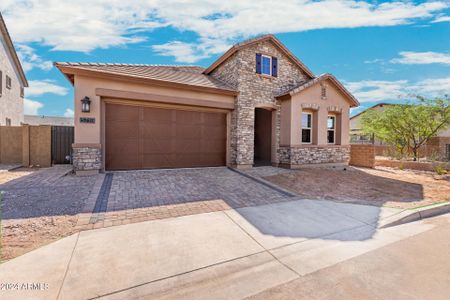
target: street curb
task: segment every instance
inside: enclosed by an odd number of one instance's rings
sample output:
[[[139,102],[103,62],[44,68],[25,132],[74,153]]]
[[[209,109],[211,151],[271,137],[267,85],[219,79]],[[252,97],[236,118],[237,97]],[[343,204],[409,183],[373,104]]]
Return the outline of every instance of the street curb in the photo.
[[[450,202],[447,202],[430,207],[424,207],[411,210],[405,210],[400,213],[382,220],[381,224],[379,224],[379,228],[385,228],[399,225],[416,221],[448,213],[450,213]]]

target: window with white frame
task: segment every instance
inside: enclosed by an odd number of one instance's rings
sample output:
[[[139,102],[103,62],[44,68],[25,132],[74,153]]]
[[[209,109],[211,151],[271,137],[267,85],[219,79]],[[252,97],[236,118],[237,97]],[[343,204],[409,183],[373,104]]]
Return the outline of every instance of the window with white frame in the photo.
[[[265,55],[261,55],[261,74],[263,74],[271,76],[272,74],[272,57]]]
[[[329,115],[327,121],[327,138],[328,144],[335,144],[336,122],[336,117],[333,115]]]
[[[302,143],[309,144],[313,143],[312,142],[312,113],[304,112],[302,112],[302,118],[301,122],[302,128],[302,140],[301,138]]]

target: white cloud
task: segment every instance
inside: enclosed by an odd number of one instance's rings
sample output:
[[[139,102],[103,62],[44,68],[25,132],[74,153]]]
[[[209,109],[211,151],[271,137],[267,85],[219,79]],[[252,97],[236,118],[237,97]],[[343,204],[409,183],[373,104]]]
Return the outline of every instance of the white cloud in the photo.
[[[208,57],[213,54],[221,53],[227,50],[231,46],[226,43],[220,40],[208,39],[209,40],[204,39],[203,43],[186,43],[178,41],[175,41],[164,44],[152,46],[152,49],[158,54],[164,56],[173,56],[177,62],[189,63],[193,63]]]
[[[184,44],[178,41],[171,41],[154,50],[167,54],[171,53],[183,60],[194,61],[200,57],[211,55],[223,45],[228,45],[240,39],[266,33],[278,33],[302,31],[326,28],[351,28],[367,26],[390,26],[413,23],[417,20],[434,18],[450,5],[444,1],[435,1],[416,4],[412,2],[399,1],[380,3],[370,1],[338,0],[286,0],[281,3],[270,0],[248,1],[240,0],[221,1],[211,0],[153,0],[143,1],[101,0],[97,1],[85,0],[72,1],[66,0],[2,0],[0,6],[14,40],[21,43],[37,42],[50,46],[55,50],[90,51],[97,48],[104,48],[142,41],[138,34],[143,31],[148,31],[160,27],[169,27],[182,31],[195,32],[199,38],[194,44]]]
[[[419,95],[427,97],[436,97],[450,94],[450,77],[445,78],[429,79],[419,81],[411,84],[408,80],[386,81],[379,81],[367,80],[356,82],[345,82],[344,84],[354,95],[360,102],[371,102],[391,100],[402,98],[406,98],[412,95]]]
[[[405,51],[399,53],[401,57],[392,59],[390,63],[403,64],[434,64],[432,63],[450,65],[450,54],[445,53],[429,52],[415,52]]]
[[[31,115],[36,115],[38,114],[38,110],[44,106],[41,102],[36,101],[24,98],[24,114]]]
[[[437,17],[432,21],[430,22],[432,23],[437,23],[446,22],[450,22],[450,16],[441,15]]]
[[[43,60],[40,56],[36,54],[34,49],[26,45],[20,44],[16,46],[17,49],[17,53],[21,62],[21,64],[25,72],[27,72],[33,69],[34,68],[38,68],[42,70],[46,71],[50,70],[53,66],[51,61]]]
[[[68,89],[62,86],[60,86],[54,83],[54,81],[50,80],[45,80],[41,81],[37,80],[32,80],[30,81],[29,82],[29,86],[26,90],[26,95],[29,96],[38,96],[49,93],[58,95],[63,96],[67,94],[68,93]]]
[[[64,113],[64,117],[73,117],[74,115],[74,111],[71,109],[69,108],[68,107]]]

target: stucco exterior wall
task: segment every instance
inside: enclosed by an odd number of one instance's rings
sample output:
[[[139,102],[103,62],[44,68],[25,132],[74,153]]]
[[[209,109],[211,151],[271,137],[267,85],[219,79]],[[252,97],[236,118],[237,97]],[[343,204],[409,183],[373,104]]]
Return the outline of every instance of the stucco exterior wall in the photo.
[[[336,144],[341,145],[349,145],[349,114],[350,104],[346,98],[328,79],[321,83],[326,86],[326,99],[321,99],[321,85],[317,84],[310,87],[303,91],[292,96],[290,103],[282,104],[290,106],[291,112],[290,118],[283,119],[282,124],[282,131],[291,131],[289,146],[298,146],[302,145],[301,138],[301,115],[303,111],[313,112],[313,145],[325,146],[329,145],[327,142],[327,119],[328,115],[336,115]]]
[[[96,95],[96,88],[102,88],[123,91],[127,91],[161,95],[187,98],[195,100],[205,100],[229,103],[234,103],[234,96],[217,94],[164,87],[154,86],[123,81],[75,75],[74,112],[74,122],[75,126],[74,141],[75,144],[101,144],[101,111],[102,113],[101,97]],[[89,113],[85,113],[81,112],[81,101],[85,96],[89,97],[91,101],[91,109]],[[85,123],[80,123],[80,117],[86,117],[95,118],[95,124]]]
[[[5,40],[0,32],[0,70],[2,73],[2,89],[0,99],[0,126],[6,125],[6,118],[11,119],[11,126],[19,126],[23,121],[24,99],[20,96],[21,82],[14,64],[12,62],[12,58],[7,50]],[[11,89],[6,88],[6,74],[10,77],[12,82]]]
[[[238,51],[219,66],[210,75],[224,81],[238,89],[240,93],[236,98],[235,109],[232,114],[231,129],[231,161],[233,165],[244,166],[249,166],[253,164],[254,154],[254,128],[255,106],[266,104],[273,104],[276,108],[275,130],[274,135],[275,154],[273,163],[278,163],[279,159],[277,149],[280,143],[280,103],[275,97],[278,93],[288,90],[302,82],[308,79],[307,75],[270,41],[263,41],[246,47]],[[272,77],[256,74],[256,53],[260,53],[278,58],[278,77]]]

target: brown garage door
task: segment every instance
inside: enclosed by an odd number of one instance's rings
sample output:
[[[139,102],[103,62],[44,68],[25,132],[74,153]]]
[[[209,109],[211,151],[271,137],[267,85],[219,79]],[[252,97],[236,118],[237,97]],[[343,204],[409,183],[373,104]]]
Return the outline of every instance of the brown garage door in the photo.
[[[191,167],[220,166],[225,165],[226,149],[226,113],[194,111],[125,105],[107,103],[106,108],[105,122],[106,148],[106,169],[113,170],[156,168]]]

